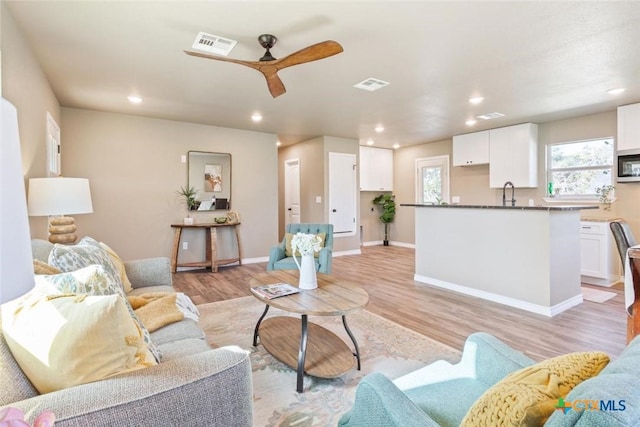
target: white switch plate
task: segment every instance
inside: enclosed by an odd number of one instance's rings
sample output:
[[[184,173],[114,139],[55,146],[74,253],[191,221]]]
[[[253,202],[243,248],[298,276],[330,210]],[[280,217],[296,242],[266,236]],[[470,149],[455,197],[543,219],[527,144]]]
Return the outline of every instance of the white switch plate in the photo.
[[[458,196],[452,196],[452,204],[459,204],[460,202],[460,197]]]
[[[183,242],[183,250],[188,250],[188,242]]]
[[[320,196],[316,196],[316,203],[322,203],[322,197]]]
[[[186,163],[187,159],[186,161],[186,155],[181,155],[181,161],[182,163]]]

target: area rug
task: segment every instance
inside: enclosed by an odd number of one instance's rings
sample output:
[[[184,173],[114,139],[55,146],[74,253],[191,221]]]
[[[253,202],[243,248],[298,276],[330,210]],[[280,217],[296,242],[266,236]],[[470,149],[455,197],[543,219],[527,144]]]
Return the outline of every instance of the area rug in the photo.
[[[612,292],[606,291],[585,287],[581,287],[583,299],[589,301],[598,303],[602,303],[616,296],[616,293]]]
[[[456,350],[365,310],[347,316],[348,323],[357,340],[361,355],[362,371],[355,369],[336,379],[323,379],[305,376],[303,393],[296,393],[296,374],[294,370],[281,363],[268,354],[260,344],[255,349],[252,345],[254,327],[265,306],[252,296],[197,306],[201,314],[200,323],[211,346],[237,345],[251,352],[254,394],[254,426],[281,426],[286,427],[335,426],[341,415],[351,409],[357,385],[363,376],[374,371],[381,372],[393,379],[440,359],[456,363],[460,357],[460,352]],[[308,321],[321,325],[335,333],[347,343],[351,344],[339,317],[324,317],[310,316]],[[268,317],[290,314],[271,307]]]

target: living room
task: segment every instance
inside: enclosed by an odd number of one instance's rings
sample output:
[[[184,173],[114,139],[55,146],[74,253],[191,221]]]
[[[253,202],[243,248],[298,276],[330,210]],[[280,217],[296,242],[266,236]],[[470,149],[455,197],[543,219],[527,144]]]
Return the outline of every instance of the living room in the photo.
[[[124,105],[122,110],[104,109],[99,106],[74,107],[75,97],[90,96],[81,92],[63,100],[49,82],[54,77],[46,74],[30,38],[14,16],[11,2],[1,1],[2,96],[14,104],[19,114],[23,179],[47,176],[45,142],[47,112],[60,125],[62,140],[62,175],[88,178],[91,184],[94,213],[75,217],[79,233],[108,242],[126,260],[170,255],[173,238],[172,223],[181,222],[186,210],[175,192],[185,183],[187,165],[180,160],[189,151],[230,153],[233,161],[233,210],[239,212],[242,222],[240,237],[247,271],[254,271],[265,264],[270,248],[282,238],[284,218],[282,163],[292,157],[334,151],[357,155],[359,147],[367,139],[357,135],[316,134],[295,144],[278,147],[279,134],[237,119],[234,126],[216,125],[137,114],[134,106]],[[517,188],[518,202],[525,203],[531,199],[539,205],[547,194],[545,156],[547,145],[560,142],[617,137],[617,106],[640,101],[636,79],[629,84],[623,99],[597,93],[596,112],[580,104],[567,109],[561,119],[538,119],[538,188]],[[394,192],[397,203],[415,203],[415,159],[452,154],[452,134],[401,147],[393,151]],[[352,236],[336,239],[333,250],[339,255],[366,254],[368,247],[359,243],[375,244],[383,239],[383,227],[371,201],[379,193],[362,191],[357,199],[358,227]],[[450,168],[450,195],[459,197],[463,204],[499,204],[502,190],[489,187],[489,166]],[[616,200],[608,211],[601,209],[583,212],[587,218],[622,218],[629,223],[636,235],[640,235],[640,218],[637,213],[640,187],[634,184],[618,184],[616,188]],[[389,252],[403,261],[412,259],[412,248],[415,243],[414,208],[398,207],[395,220],[390,229],[392,247]],[[325,202],[316,204],[315,198],[327,199],[327,185],[322,178],[313,184],[303,222],[324,222],[329,207]],[[31,238],[47,239],[47,217],[29,217]],[[116,91],[108,80],[93,91],[105,94]],[[150,79],[171,80],[177,77],[160,73],[156,76],[138,76],[139,80]],[[224,103],[205,113],[212,116],[226,114]],[[342,272],[348,271],[348,257],[336,261],[336,268]],[[456,347],[460,350],[466,334],[458,330]],[[231,268],[212,280],[223,282],[227,274],[233,275]],[[624,318],[622,302],[611,310]],[[192,248],[202,246],[198,236],[189,241]],[[379,247],[373,247],[373,256],[384,256]],[[196,221],[208,218],[206,214],[195,212]],[[324,169],[326,160],[318,160],[316,167]],[[625,330],[616,330],[614,335],[620,339]],[[617,285],[617,298],[621,300],[621,285]],[[255,87],[266,92],[263,81]],[[86,67],[79,73],[91,73],[91,67]],[[615,328],[625,327],[623,318]],[[197,251],[182,256],[200,256]],[[293,93],[295,84],[286,85]],[[285,83],[292,81],[283,73]],[[526,323],[527,315],[518,318]],[[510,330],[512,340],[517,332]],[[628,21],[638,20],[633,14]]]

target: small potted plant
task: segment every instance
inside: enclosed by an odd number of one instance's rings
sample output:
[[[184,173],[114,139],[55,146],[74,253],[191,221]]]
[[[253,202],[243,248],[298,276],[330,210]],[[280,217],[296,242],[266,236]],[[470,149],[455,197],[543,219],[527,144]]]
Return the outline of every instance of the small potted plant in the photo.
[[[611,200],[612,193],[615,187],[612,185],[603,185],[595,189],[599,197],[599,202],[603,204],[603,210],[609,211],[611,208],[612,198]]]
[[[382,210],[382,214],[379,218],[384,225],[384,238],[383,245],[388,247],[389,243],[388,239],[389,229],[389,223],[393,222],[395,215],[396,209],[395,196],[391,194],[381,194],[372,200],[374,204],[381,206]]]
[[[197,194],[197,190],[192,186],[183,186],[177,191],[178,195],[183,196],[185,204],[187,208],[187,215],[184,219],[184,225],[193,225],[193,219],[190,215],[190,211],[197,209],[199,203],[196,198]]]

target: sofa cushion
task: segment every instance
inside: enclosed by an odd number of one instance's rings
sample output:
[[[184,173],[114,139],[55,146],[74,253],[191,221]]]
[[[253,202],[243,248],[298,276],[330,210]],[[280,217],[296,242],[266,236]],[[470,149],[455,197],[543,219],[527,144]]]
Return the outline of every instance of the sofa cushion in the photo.
[[[0,407],[8,405],[18,401],[39,395],[37,391],[23,372],[13,356],[1,330],[1,319],[0,321],[0,369],[2,373],[2,384],[0,387]]]
[[[183,319],[183,320],[164,326],[151,334],[154,342],[159,346],[162,352],[163,345],[169,343],[189,338],[204,339],[204,333],[195,321],[188,319]],[[163,361],[164,359],[164,353],[163,355]]]
[[[204,339],[192,338],[184,339],[171,342],[161,345],[161,349],[163,353],[163,363],[167,361],[190,355],[199,353],[211,350],[211,348]]]
[[[470,409],[463,420],[460,426],[472,426],[476,427],[502,425],[542,425],[552,415],[559,398],[564,397],[579,383],[598,374],[609,362],[609,358],[606,354],[599,352],[581,352],[568,354],[556,357],[522,369],[512,373],[486,391],[474,404]]]
[[[149,293],[158,293],[175,292],[174,288],[170,286],[146,286],[148,287],[136,288],[132,289],[129,293],[128,291],[127,296],[138,296]]]
[[[116,294],[120,296],[124,299],[127,310],[142,332],[146,344],[154,356],[156,361],[160,361],[162,357],[161,351],[153,341],[150,334],[129,303],[121,286],[113,278],[102,265],[94,264],[77,270],[55,275],[39,275],[35,276],[36,289],[41,293],[47,295],[74,294],[101,295],[107,295]]]
[[[78,295],[45,296],[37,292],[32,292],[3,306],[3,332],[13,355],[25,374],[40,393],[46,393],[102,379],[123,372],[154,365],[156,361],[145,345],[141,331],[130,316],[123,298],[118,294],[100,296]]]

